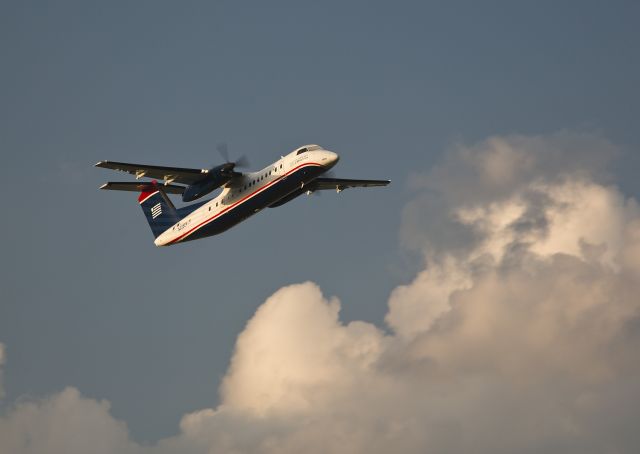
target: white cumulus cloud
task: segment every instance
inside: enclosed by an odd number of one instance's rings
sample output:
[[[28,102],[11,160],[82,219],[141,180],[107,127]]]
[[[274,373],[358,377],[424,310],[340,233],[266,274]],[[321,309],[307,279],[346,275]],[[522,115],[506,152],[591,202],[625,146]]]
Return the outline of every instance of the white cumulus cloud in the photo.
[[[180,434],[146,447],[130,441],[124,424],[110,416],[108,403],[82,397],[73,387],[40,401],[20,402],[0,418],[0,453],[62,452],[241,453],[427,453],[604,453],[637,453],[640,447],[636,424],[640,417],[640,240],[640,213],[636,202],[620,193],[606,172],[606,163],[616,148],[598,135],[563,132],[548,136],[494,137],[477,144],[456,146],[433,171],[411,177],[417,196],[405,207],[401,242],[421,254],[424,265],[413,281],[396,288],[390,296],[386,330],[360,320],[345,324],[339,318],[340,300],[327,297],[311,282],[282,287],[262,304],[237,339],[234,354],[220,389],[222,403],[216,408],[196,411],[182,417]]]
[[[75,388],[68,388],[50,397],[36,401],[19,402],[6,416],[0,418],[0,454],[40,454],[44,453],[59,454],[92,453],[100,454],[129,453],[135,452],[138,447],[130,441],[125,424],[114,419],[109,412],[110,404],[105,401],[83,398]]]

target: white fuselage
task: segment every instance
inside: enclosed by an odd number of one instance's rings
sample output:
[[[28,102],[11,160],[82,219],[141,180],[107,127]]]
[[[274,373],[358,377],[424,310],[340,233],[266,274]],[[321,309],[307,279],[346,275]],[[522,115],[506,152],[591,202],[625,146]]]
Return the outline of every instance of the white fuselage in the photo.
[[[295,191],[300,189],[336,164],[339,158],[337,154],[315,145],[309,145],[295,150],[272,164],[256,172],[247,173],[233,179],[223,187],[222,192],[216,197],[208,201],[158,236],[155,241],[156,246],[164,246],[220,233],[264,208],[274,204]]]

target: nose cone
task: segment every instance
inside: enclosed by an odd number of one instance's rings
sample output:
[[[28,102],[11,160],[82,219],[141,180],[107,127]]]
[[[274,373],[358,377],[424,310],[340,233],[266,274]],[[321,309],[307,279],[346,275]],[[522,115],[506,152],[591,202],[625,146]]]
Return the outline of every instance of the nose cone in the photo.
[[[330,168],[334,166],[339,160],[339,156],[337,153],[330,151],[324,151],[325,155],[324,157],[323,155],[323,164],[326,168]]]

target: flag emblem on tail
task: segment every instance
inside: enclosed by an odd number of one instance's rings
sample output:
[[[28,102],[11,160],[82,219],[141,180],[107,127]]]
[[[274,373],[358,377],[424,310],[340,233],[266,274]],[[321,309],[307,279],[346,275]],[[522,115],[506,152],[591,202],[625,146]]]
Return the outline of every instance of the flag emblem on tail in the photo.
[[[162,212],[161,204],[159,203],[158,203],[151,208],[151,214],[153,219],[154,219],[159,216]]]

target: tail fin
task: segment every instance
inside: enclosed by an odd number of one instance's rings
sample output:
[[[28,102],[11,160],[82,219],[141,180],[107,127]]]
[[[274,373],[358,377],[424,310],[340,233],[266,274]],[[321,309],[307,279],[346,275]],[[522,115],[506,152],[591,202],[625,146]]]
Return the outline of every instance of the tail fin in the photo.
[[[162,188],[154,181],[151,188],[143,190],[139,196],[138,200],[152,231],[155,238],[157,237],[181,219],[175,207]]]

